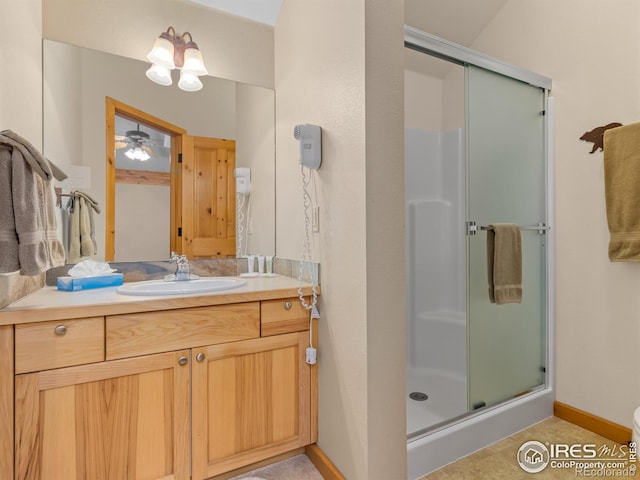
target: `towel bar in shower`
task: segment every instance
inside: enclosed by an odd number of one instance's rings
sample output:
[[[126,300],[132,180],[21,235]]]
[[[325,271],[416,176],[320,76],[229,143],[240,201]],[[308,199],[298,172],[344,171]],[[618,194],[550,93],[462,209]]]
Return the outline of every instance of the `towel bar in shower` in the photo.
[[[537,230],[538,234],[543,235],[551,228],[542,222],[535,226],[530,226],[520,227],[520,230]],[[467,231],[469,235],[476,235],[479,229],[485,231],[489,229],[489,226],[482,226],[478,227],[475,221],[467,222]]]

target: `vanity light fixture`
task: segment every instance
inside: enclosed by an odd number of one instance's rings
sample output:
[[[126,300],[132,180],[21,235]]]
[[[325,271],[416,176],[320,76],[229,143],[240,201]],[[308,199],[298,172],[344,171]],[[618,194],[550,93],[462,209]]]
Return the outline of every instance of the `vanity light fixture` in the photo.
[[[204,65],[200,50],[188,31],[180,36],[171,25],[166,32],[162,32],[155,42],[151,51],[146,57],[153,65],[146,71],[146,76],[156,83],[167,86],[172,84],[172,80],[170,70],[177,68],[181,70],[178,87],[185,91],[197,91],[202,88],[202,84],[198,77],[202,75],[207,75],[208,71]]]

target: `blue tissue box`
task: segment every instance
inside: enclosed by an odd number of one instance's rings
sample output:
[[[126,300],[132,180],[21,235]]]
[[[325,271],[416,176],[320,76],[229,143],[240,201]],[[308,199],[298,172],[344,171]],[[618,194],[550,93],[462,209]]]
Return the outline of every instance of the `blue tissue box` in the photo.
[[[123,284],[123,273],[112,273],[106,275],[78,278],[69,276],[59,277],[57,279],[57,289],[65,291],[75,291],[114,286],[118,286]]]

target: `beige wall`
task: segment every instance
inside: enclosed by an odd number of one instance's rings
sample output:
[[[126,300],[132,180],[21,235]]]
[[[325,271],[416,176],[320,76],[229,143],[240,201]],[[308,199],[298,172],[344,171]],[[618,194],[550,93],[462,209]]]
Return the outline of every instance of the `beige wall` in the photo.
[[[277,251],[280,256],[297,259],[302,257],[303,224],[301,183],[297,141],[292,136],[296,123],[313,123],[323,127],[323,163],[316,175],[320,213],[320,232],[314,236],[314,258],[322,263],[322,283],[319,362],[319,445],[349,480],[402,478],[406,476],[404,288],[403,94],[402,2],[385,0],[345,2],[334,0],[328,2],[284,0],[275,31],[277,190]]]
[[[273,88],[273,30],[270,26],[248,21],[189,2],[172,0],[112,0],[108,1],[90,0],[42,0],[43,36],[50,39],[137,59],[144,60],[158,35],[170,26],[174,27],[178,33],[190,32],[201,50],[210,76]]]
[[[442,131],[447,132],[459,128],[464,128],[466,119],[465,102],[465,72],[463,67],[459,65],[451,65],[451,68],[443,80],[442,95]]]
[[[0,64],[2,71],[0,78],[0,130],[11,129],[32,142],[37,148],[41,148],[42,139],[41,46],[41,7],[40,0],[0,0],[0,40]],[[34,289],[42,285],[42,277],[22,277],[15,275],[0,275],[0,307],[4,306]]]
[[[404,84],[405,98],[404,102],[405,122],[405,128],[436,132],[442,131],[443,81],[438,78],[406,69],[404,73]]]
[[[169,238],[168,234],[170,227],[170,217],[164,213],[170,210],[170,194],[169,187],[164,185],[145,185],[116,183],[115,188],[116,201],[115,210],[115,220],[117,228],[117,233],[115,239],[115,260],[119,262],[140,261],[148,260],[155,261],[168,259],[170,250]],[[140,228],[140,223],[144,221],[144,229]]]
[[[615,0],[604,2],[597,0],[510,0],[472,46],[483,52],[553,78],[552,95],[556,97],[555,201],[556,267],[556,378],[557,400],[630,428],[634,409],[640,405],[640,359],[638,343],[640,339],[640,265],[631,263],[609,263],[607,256],[608,235],[604,198],[602,153],[589,154],[592,145],[579,140],[583,132],[614,121],[625,124],[640,121],[640,4],[635,0]]]
[[[243,249],[246,245],[246,253],[271,255],[275,254],[275,167],[274,163],[275,139],[274,112],[275,106],[274,92],[268,89],[237,83],[236,88],[236,166],[251,168],[251,197],[245,200],[245,207],[248,207],[249,227],[244,233]]]
[[[404,2],[400,0],[365,0],[366,177],[367,333],[368,471],[367,479],[378,480],[400,479],[407,477],[406,454],[406,324],[405,251],[404,134],[403,87],[404,49],[402,40],[404,33]]]
[[[423,73],[416,72],[409,69],[405,69],[404,83],[405,93],[404,109],[405,115],[405,128],[409,128],[435,132],[445,132],[464,127],[465,123],[465,113],[464,70],[462,66],[452,65],[451,69],[442,79]]]

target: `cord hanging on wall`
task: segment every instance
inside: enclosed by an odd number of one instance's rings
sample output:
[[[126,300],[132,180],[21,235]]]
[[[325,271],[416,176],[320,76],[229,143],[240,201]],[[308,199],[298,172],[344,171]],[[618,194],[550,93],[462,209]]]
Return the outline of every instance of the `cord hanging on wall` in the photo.
[[[622,126],[622,124],[617,122],[613,122],[615,123],[610,123],[604,126],[600,126],[595,128],[590,131],[585,132],[579,139],[582,140],[593,143],[593,149],[588,153],[593,153],[597,151],[597,150],[604,151],[603,137],[606,130]]]

